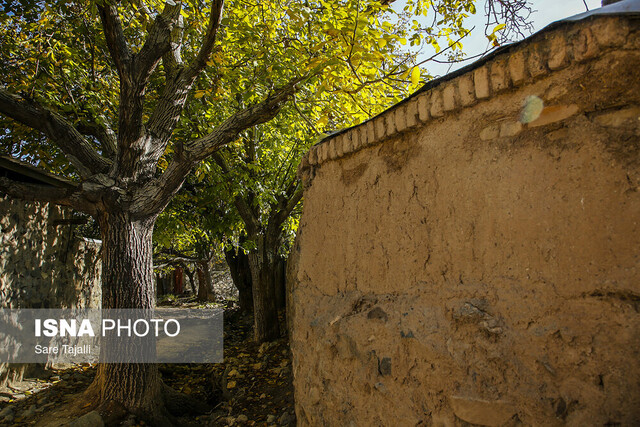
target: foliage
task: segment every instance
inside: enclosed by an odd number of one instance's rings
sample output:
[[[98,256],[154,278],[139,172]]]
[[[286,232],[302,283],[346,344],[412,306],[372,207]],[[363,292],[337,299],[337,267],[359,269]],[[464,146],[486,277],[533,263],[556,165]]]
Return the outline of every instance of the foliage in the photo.
[[[232,0],[227,2],[216,46],[195,86],[177,128],[158,165],[163,172],[182,143],[206,135],[234,112],[261,101],[268,94],[302,73],[310,76],[296,94],[295,99],[274,122],[247,131],[223,153],[233,170],[223,177],[213,161],[203,162],[189,178],[185,189],[158,222],[156,240],[159,245],[199,254],[222,240],[236,240],[243,227],[231,205],[234,198],[251,196],[262,216],[268,215],[270,207],[292,178],[300,156],[312,142],[328,132],[362,122],[403,98],[430,77],[416,58],[426,48],[451,60],[461,57],[463,39],[468,33],[464,19],[477,12],[474,0],[452,1],[407,0],[402,8],[372,0],[308,0],[299,2]],[[119,82],[93,1],[36,3],[31,0],[5,0],[0,17],[0,72],[4,86],[61,114],[87,135],[97,151],[107,155],[95,136],[94,124],[117,130]],[[62,151],[36,131],[11,120],[0,117],[0,126],[6,129],[0,136],[0,152],[29,160],[67,177],[78,178]],[[139,51],[164,2],[135,0],[117,5],[125,34],[133,52]],[[200,0],[185,0],[181,9],[182,60],[192,61],[207,29],[210,4]],[[149,115],[158,101],[167,72],[161,65],[148,84],[145,109]],[[247,155],[244,142],[249,131],[259,135],[256,158],[250,162],[242,161]],[[488,35],[495,42],[503,23]],[[296,219],[291,218],[287,229],[290,234],[295,228]],[[489,11],[496,15],[498,9],[489,2]]]

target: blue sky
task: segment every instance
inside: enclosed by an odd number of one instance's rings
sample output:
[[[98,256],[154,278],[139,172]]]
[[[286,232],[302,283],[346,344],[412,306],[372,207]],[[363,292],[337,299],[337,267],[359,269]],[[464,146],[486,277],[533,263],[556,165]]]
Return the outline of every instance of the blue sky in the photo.
[[[534,32],[539,31],[547,25],[555,21],[586,11],[585,2],[582,0],[532,0],[533,8],[535,11],[531,17],[533,22]],[[469,19],[468,23],[469,27],[475,26],[476,30],[465,40],[463,40],[464,50],[468,57],[483,52],[487,49],[488,42],[484,34],[484,16],[482,16],[483,6],[481,6],[484,0],[479,0],[477,15]],[[473,61],[468,61],[450,66],[431,62],[426,64],[425,67],[429,72],[435,76],[440,76],[468,64]],[[586,0],[586,3],[590,10],[598,8],[601,4],[601,0]]]

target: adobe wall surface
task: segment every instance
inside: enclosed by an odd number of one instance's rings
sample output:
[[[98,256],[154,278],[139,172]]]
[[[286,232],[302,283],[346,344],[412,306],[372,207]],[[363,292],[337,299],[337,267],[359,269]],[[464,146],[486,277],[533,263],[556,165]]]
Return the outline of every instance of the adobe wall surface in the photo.
[[[299,425],[361,426],[464,425],[603,425],[607,423],[637,424],[640,419],[640,38],[638,21],[629,17],[596,17],[541,33],[477,68],[419,94],[375,119],[312,148],[299,171],[307,186],[303,214],[292,266],[292,340],[296,409]]]
[[[60,224],[61,220],[70,217],[70,211],[60,207],[44,203],[25,202],[0,196],[0,308],[62,308],[85,307],[99,308],[101,304],[101,290],[100,283],[101,267],[99,242],[77,238],[73,235],[70,224]]]

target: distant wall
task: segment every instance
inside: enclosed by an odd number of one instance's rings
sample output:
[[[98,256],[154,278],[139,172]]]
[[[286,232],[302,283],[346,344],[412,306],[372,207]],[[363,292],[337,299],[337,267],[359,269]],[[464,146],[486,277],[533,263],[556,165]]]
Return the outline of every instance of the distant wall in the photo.
[[[72,231],[73,226],[63,221],[71,216],[69,210],[46,203],[25,202],[0,196],[0,308],[50,308],[101,307],[100,276],[101,272],[100,249],[100,242],[75,237]]]
[[[300,172],[306,185],[304,209],[292,267],[292,340],[296,411],[299,424],[348,426],[479,425],[634,425],[640,421],[640,65],[640,38],[638,20],[631,17],[598,17],[557,26],[507,50],[475,69],[442,81],[369,122],[315,146],[303,160]]]

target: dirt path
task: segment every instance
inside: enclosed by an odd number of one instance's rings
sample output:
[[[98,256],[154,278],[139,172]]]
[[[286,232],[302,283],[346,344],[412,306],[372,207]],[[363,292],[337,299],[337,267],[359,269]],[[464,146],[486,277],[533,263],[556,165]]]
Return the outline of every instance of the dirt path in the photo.
[[[196,417],[179,419],[180,424],[186,426],[220,426],[237,425],[260,426],[295,426],[290,353],[287,338],[258,346],[251,340],[252,318],[240,315],[233,309],[225,310],[225,327],[224,364],[164,364],[159,367],[164,381],[173,388],[210,404],[212,409],[209,413]],[[95,374],[95,365],[76,365],[63,369],[46,371],[45,375],[35,379],[28,379],[9,388],[0,389],[0,426],[41,426],[64,425],[72,421],[71,411],[81,413],[92,409],[70,407],[76,396],[90,384]],[[105,424],[126,426],[145,425],[132,417],[123,422]],[[89,423],[98,421],[90,417],[84,420]]]

